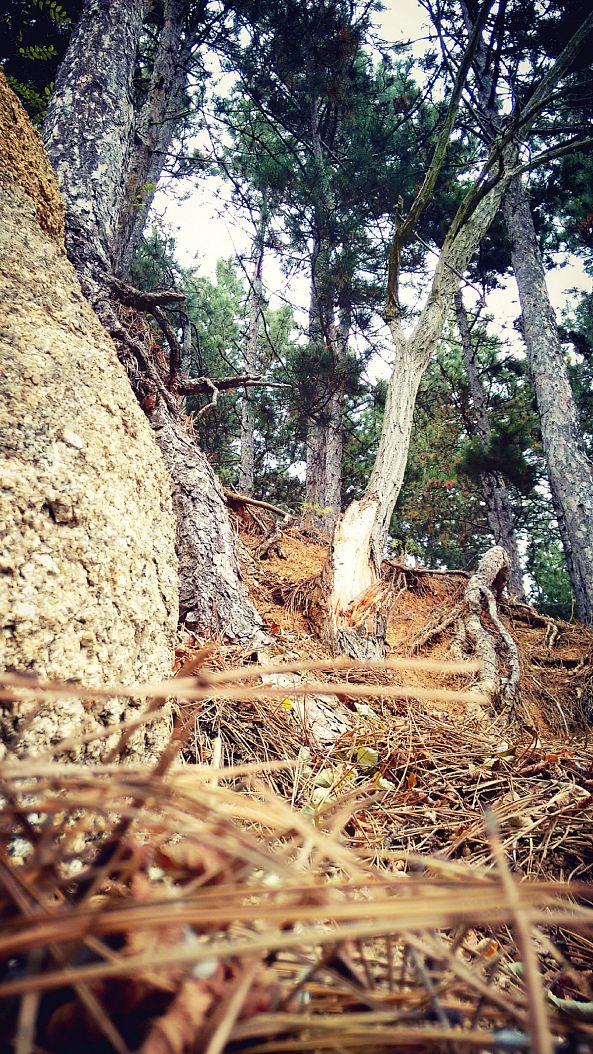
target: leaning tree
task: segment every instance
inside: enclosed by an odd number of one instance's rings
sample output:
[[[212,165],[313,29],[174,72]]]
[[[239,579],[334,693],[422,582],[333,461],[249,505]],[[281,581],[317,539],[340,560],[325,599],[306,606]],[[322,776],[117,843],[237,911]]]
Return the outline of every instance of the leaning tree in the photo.
[[[44,125],[44,143],[56,171],[66,206],[66,247],[87,298],[116,345],[151,424],[172,482],[173,503],[177,517],[177,549],[180,577],[180,613],[188,625],[200,631],[214,630],[233,640],[251,642],[262,638],[261,622],[241,581],[229,519],[220,485],[182,420],[181,397],[196,386],[180,376],[181,348],[165,307],[183,302],[183,294],[175,291],[140,293],[126,281],[129,264],[141,236],[146,215],[180,119],[192,107],[191,83],[199,74],[199,50],[206,40],[211,41],[220,27],[221,11],[210,12],[207,1],[167,0],[156,6],[145,0],[86,0],[61,66]],[[162,330],[168,355],[166,363],[141,316],[148,312]]]
[[[525,169],[544,162],[550,154],[546,150],[525,162],[518,154],[517,143],[527,141],[536,121],[553,105],[555,87],[566,76],[593,27],[593,15],[589,15],[539,81],[531,84],[522,104],[501,119],[498,131],[489,143],[478,174],[471,183],[445,235],[429,292],[412,332],[405,335],[399,293],[402,248],[413,233],[419,218],[429,203],[453,133],[462,95],[471,73],[483,30],[493,4],[486,2],[480,5],[452,86],[449,105],[431,163],[416,196],[406,215],[399,208],[390,252],[385,317],[393,341],[395,357],[388,388],[384,418],[377,456],[365,493],[360,500],[353,501],[336,525],[329,575],[329,632],[337,647],[356,648],[356,625],[365,595],[372,602],[375,598],[383,551],[393,510],[402,484],[408,452],[414,407],[419,384],[443,331],[466,268],[499,209],[504,193]],[[366,629],[376,638],[378,623]]]

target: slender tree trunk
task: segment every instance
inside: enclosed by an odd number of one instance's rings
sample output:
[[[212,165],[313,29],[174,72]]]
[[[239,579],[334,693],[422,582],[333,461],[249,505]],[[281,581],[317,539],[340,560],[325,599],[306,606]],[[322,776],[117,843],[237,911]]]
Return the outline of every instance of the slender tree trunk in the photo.
[[[189,60],[189,50],[183,43],[185,17],[188,12],[188,0],[164,0],[162,25],[159,31],[157,49],[144,102],[136,115],[133,148],[128,162],[125,192],[120,205],[119,223],[114,246],[116,274],[127,275],[134,254],[140,242],[158,182],[165,164],[178,114],[181,107],[187,78],[186,67]]]
[[[330,397],[327,378],[317,375],[314,397],[308,408],[306,444],[306,464],[305,497],[309,508],[307,520],[322,531],[326,526],[321,510],[325,508],[327,431],[326,422],[327,405]],[[324,343],[323,307],[318,286],[318,261],[322,251],[317,240],[314,245],[311,262],[311,286],[309,316],[309,339],[311,343],[320,346]]]
[[[495,544],[505,549],[509,559],[509,586],[513,594],[519,598],[524,599],[523,573],[518,552],[511,501],[506,481],[500,472],[483,472],[480,476],[480,484],[486,508],[487,522],[494,538]],[[472,419],[475,430],[482,443],[486,445],[491,431],[490,417],[485,395],[476,362],[468,319],[461,292],[455,294],[455,309],[469,385],[469,389],[472,405],[469,415]]]
[[[335,341],[336,357],[336,384],[328,405],[325,477],[325,507],[329,509],[330,526],[333,531],[341,510],[342,466],[343,444],[343,428],[345,401],[344,371],[347,361],[350,320],[345,314],[336,329]]]
[[[131,173],[139,173],[135,152],[135,139],[138,129],[134,107],[133,73],[146,9],[145,0],[87,0],[60,70],[45,127],[46,146],[57,173],[67,208],[67,249],[86,294],[99,317],[113,337],[123,358],[130,359],[130,347],[139,360],[134,373],[137,395],[146,391],[147,377],[156,375],[150,361],[150,349],[133,341],[118,316],[113,300],[112,278],[132,245],[131,227],[127,220]],[[223,493],[204,456],[183,431],[179,401],[161,385],[152,389],[147,411],[172,482],[174,503],[178,517],[177,550],[181,572],[181,613],[199,631],[207,632],[213,625],[228,638],[248,643],[261,638],[261,621],[241,580]],[[160,94],[159,113],[171,135],[171,122],[167,120],[168,98]],[[160,119],[153,108],[151,122]],[[178,38],[171,31],[172,47]]]
[[[267,221],[265,204],[263,204],[254,242],[254,267],[251,282],[249,318],[245,359],[246,363],[246,373],[257,374],[260,366],[259,355],[259,343],[262,315],[264,304],[262,279]],[[242,405],[240,443],[240,461],[238,485],[240,493],[252,496],[254,489],[255,448],[254,440],[256,413],[254,400],[245,388]]]
[[[306,500],[310,505],[324,510],[322,515],[312,515],[318,526],[329,533],[333,532],[341,507],[344,386],[341,371],[346,355],[347,341],[336,324],[336,290],[331,271],[330,250],[325,231],[330,216],[335,208],[335,202],[329,180],[321,132],[318,100],[313,98],[311,108],[311,127],[312,147],[318,179],[315,208],[316,232],[311,261],[311,298],[309,335],[311,340],[326,348],[333,361],[331,367],[319,377],[316,405],[308,425],[307,448]]]
[[[503,210],[506,227],[511,243],[513,269],[517,280],[529,366],[540,418],[543,444],[554,503],[574,593],[577,616],[586,621],[593,622],[593,466],[583,447],[581,430],[553,308],[548,295],[543,264],[527,196],[520,177],[513,180],[505,196]]]
[[[421,379],[440,339],[463,273],[498,210],[506,184],[503,170],[501,178],[478,199],[470,214],[466,214],[467,205],[461,205],[463,221],[455,219],[443,245],[427,301],[411,334],[405,338],[398,318],[388,318],[395,349],[394,367],[389,383],[379,446],[373,469],[364,496],[351,504],[338,521],[335,529],[329,572],[328,636],[336,648],[348,647],[348,626],[354,601],[363,593],[373,589],[378,579],[391,518],[402,484],[408,455],[416,398]],[[501,163],[505,166],[510,159],[504,156]],[[377,635],[382,635],[378,620]]]

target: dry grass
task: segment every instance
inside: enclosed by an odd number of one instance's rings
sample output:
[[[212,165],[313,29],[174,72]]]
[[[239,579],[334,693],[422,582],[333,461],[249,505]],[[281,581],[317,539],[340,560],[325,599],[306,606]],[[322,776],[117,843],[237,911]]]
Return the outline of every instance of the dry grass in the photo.
[[[474,667],[432,669],[435,701],[421,702],[401,667],[328,662],[283,664],[284,675],[303,679],[289,690],[274,681],[279,669],[231,668],[221,648],[209,657],[211,670],[196,669],[165,685],[110,690],[153,701],[175,693],[181,713],[169,746],[153,769],[119,766],[116,752],[94,769],[60,762],[68,743],[56,744],[53,758],[11,760],[2,765],[0,1003],[5,1048],[19,1053],[166,1054],[296,1051],[531,1051],[592,1050],[593,887],[584,880],[591,878],[593,760],[585,749],[560,748],[525,737],[503,747],[500,729],[485,730],[463,707],[482,702],[471,689]],[[314,739],[301,712],[282,703],[322,691],[332,695],[352,717],[348,731],[325,746]],[[38,686],[26,679],[27,699],[75,692],[76,686]],[[21,691],[17,677],[3,677],[5,706]],[[211,763],[177,764],[179,749]],[[431,672],[417,663],[407,676]]]

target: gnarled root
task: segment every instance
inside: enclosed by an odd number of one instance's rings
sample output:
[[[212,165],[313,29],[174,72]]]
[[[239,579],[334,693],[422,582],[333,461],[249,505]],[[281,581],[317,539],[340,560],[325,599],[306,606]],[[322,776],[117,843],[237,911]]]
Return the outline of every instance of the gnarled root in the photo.
[[[466,587],[461,605],[460,618],[463,628],[460,634],[465,649],[470,649],[482,663],[478,687],[494,700],[500,700],[510,706],[517,702],[520,674],[520,664],[516,643],[502,622],[498,613],[497,602],[506,583],[510,567],[509,557],[502,547],[494,546],[484,555]],[[484,621],[485,612],[503,645],[507,671],[506,677],[502,675],[500,658],[496,637]]]

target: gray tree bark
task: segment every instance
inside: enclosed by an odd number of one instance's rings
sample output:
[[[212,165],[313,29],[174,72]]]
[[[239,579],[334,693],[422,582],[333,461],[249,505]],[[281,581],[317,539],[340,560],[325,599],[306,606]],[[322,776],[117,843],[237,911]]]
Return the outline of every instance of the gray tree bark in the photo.
[[[133,73],[148,0],[87,0],[60,70],[48,112],[44,133],[47,150],[56,170],[67,208],[66,245],[84,290],[99,317],[129,361],[129,340],[114,307],[110,279],[129,255],[138,232],[129,218],[130,201],[149,163],[152,148],[157,150],[156,166],[162,163],[162,155],[173,130],[167,115],[170,101],[165,91],[153,96],[151,114],[135,111]],[[261,621],[242,583],[227,512],[220,488],[214,484],[207,459],[183,432],[179,401],[158,385],[147,410],[172,481],[177,517],[177,550],[181,575],[182,613],[198,631],[207,632],[214,623],[230,639],[249,643],[262,638]],[[135,370],[141,393],[150,353],[140,348],[141,360]],[[180,46],[180,35],[169,25],[167,35],[171,47]],[[168,68],[173,96],[178,89],[172,61]],[[165,6],[170,18],[184,6],[173,2]],[[161,130],[157,133],[153,126],[162,119]],[[142,138],[140,152],[136,151],[138,135]],[[201,503],[197,497],[203,494],[209,497]]]
[[[159,682],[171,676],[177,627],[177,570],[174,546],[175,527],[169,481],[148,422],[138,406],[113,345],[82,294],[78,279],[64,252],[63,205],[57,183],[40,141],[0,72],[0,478],[0,668],[84,684],[84,692],[36,703],[24,692],[0,709],[0,750],[23,754],[53,751],[59,759],[98,760],[118,745],[122,721],[140,719],[123,752],[128,759],[154,760],[170,738],[169,708],[163,705],[154,721],[142,724],[142,705],[124,698],[93,699],[92,688],[112,683]]]
[[[503,213],[511,245],[513,269],[517,280],[530,373],[535,392],[552,495],[574,593],[577,616],[587,622],[593,622],[593,466],[584,449],[579,419],[569,379],[555,316],[546,286],[544,269],[528,199],[520,177],[513,180],[504,198]]]
[[[254,241],[253,264],[249,302],[249,320],[246,346],[245,361],[247,373],[256,374],[260,372],[259,342],[262,316],[264,305],[262,276],[265,251],[265,239],[267,224],[265,203],[262,207]],[[242,405],[240,443],[240,459],[238,487],[240,493],[252,496],[254,491],[255,447],[254,440],[256,417],[254,400],[245,388]]]
[[[487,522],[494,538],[495,545],[500,546],[505,550],[509,560],[508,582],[511,592],[520,599],[525,598],[522,569],[517,544],[511,500],[504,476],[497,472],[483,472],[480,476],[480,484],[486,509]],[[455,294],[455,310],[467,374],[471,402],[470,415],[477,435],[482,443],[486,444],[491,432],[490,418],[486,399],[476,362],[468,319],[461,292]]]

